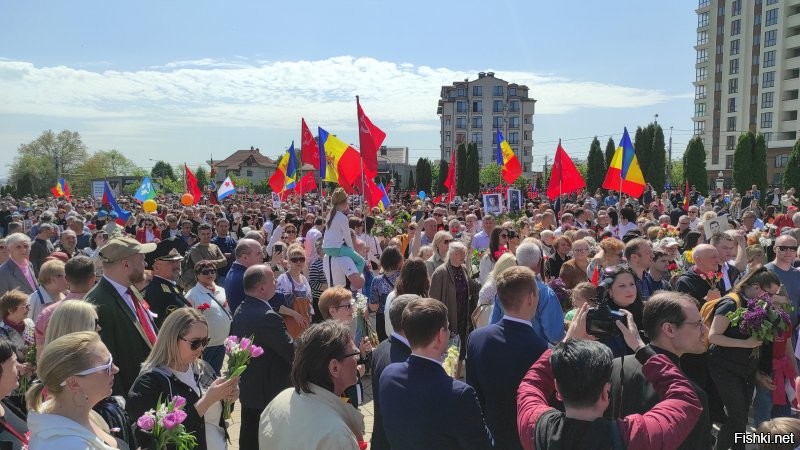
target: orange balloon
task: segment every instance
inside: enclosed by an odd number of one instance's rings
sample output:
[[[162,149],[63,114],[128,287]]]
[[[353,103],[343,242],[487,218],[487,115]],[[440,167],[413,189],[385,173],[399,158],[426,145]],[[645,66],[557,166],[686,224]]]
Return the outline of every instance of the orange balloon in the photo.
[[[194,199],[193,195],[189,193],[185,193],[181,198],[181,203],[185,206],[190,206],[194,204]]]

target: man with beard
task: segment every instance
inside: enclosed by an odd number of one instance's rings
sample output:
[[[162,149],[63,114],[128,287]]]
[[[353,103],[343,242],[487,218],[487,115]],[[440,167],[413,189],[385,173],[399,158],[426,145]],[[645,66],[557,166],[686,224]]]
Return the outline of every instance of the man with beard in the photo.
[[[99,254],[103,267],[103,276],[97,285],[86,294],[85,300],[97,307],[99,334],[112,356],[115,364],[119,367],[119,372],[114,379],[112,391],[114,395],[126,396],[138,374],[142,363],[148,356],[156,339],[156,328],[141,294],[133,285],[144,280],[145,254],[153,251],[157,248],[155,243],[142,244],[132,238],[122,237],[112,239],[100,249]]]
[[[77,237],[75,232],[71,229],[67,229],[61,233],[59,240],[55,245],[54,250],[56,252],[61,252],[67,255],[67,258],[70,259],[76,255],[78,250],[77,247]]]

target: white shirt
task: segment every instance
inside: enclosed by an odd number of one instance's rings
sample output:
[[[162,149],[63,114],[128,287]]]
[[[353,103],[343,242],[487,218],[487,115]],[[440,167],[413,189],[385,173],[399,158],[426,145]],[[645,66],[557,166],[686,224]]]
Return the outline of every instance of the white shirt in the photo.
[[[41,285],[28,297],[28,303],[30,307],[28,315],[30,319],[35,321],[37,317],[45,307],[51,304],[52,300],[48,292]]]
[[[479,251],[485,249],[489,247],[489,243],[490,237],[484,230],[482,230],[474,236],[472,242],[472,248]]]
[[[309,267],[315,260],[319,258],[317,251],[315,246],[317,241],[322,238],[322,232],[314,226],[307,232],[304,243],[304,246],[306,258],[306,262]]]
[[[368,256],[369,260],[375,262],[376,264],[380,264],[380,257],[382,252],[380,244],[376,236],[374,236],[364,233],[358,237],[363,241],[364,241],[368,248]]]
[[[333,261],[329,263],[331,257],[328,255],[324,255],[323,262],[323,269],[329,286],[345,286],[348,278],[350,275],[360,273],[352,259],[348,257],[333,257]],[[332,269],[332,274],[330,269]]]
[[[390,318],[388,312],[390,309],[391,303],[397,295],[396,290],[392,290],[387,296],[384,308],[386,312],[384,316],[385,326],[385,332],[390,335],[395,335],[393,327],[391,323]],[[408,344],[406,340],[407,346]]]
[[[605,228],[605,231],[610,231],[614,237],[620,240],[631,230],[637,229],[637,225],[633,222],[629,222],[625,225],[620,223],[616,226],[609,225],[609,226]]]
[[[509,316],[510,315],[504,315],[501,320],[507,320],[520,323],[525,324],[531,327],[532,329],[532,322],[529,320],[525,320]]]
[[[403,343],[410,348],[410,344],[408,340],[404,337],[400,335],[395,332],[393,332],[392,331],[391,336]]]
[[[426,360],[432,361],[441,366],[442,365],[442,361],[441,361],[431,358],[421,355],[417,354],[412,352],[411,356],[415,356],[424,359],[428,359]]]
[[[337,211],[330,225],[327,229],[323,237],[323,248],[340,248],[344,245],[354,248],[349,226],[349,221],[346,215],[340,211]]]
[[[128,293],[129,286],[122,285],[111,279],[106,276],[102,277],[107,280],[116,290],[126,303],[133,313],[136,318],[136,309],[132,299]]]
[[[208,304],[209,308],[202,312],[208,323],[210,341],[208,346],[216,346],[223,345],[226,338],[228,337],[232,320],[232,316],[228,308],[225,291],[221,286],[215,284],[215,290],[212,291],[198,283],[185,296],[192,306],[196,308],[201,305]]]

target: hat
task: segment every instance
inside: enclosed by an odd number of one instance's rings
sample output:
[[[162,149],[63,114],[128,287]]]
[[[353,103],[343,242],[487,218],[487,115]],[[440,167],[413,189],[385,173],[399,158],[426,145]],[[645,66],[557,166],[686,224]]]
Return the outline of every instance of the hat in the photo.
[[[105,210],[100,210],[97,214],[97,218],[106,218],[108,214]]]
[[[152,243],[143,244],[132,238],[126,237],[118,237],[110,240],[100,249],[99,253],[103,261],[108,263],[118,261],[139,253],[146,254],[156,250],[156,244]]]
[[[634,229],[629,231],[623,236],[622,241],[627,244],[630,241],[636,238],[641,237],[641,233],[638,229]]]
[[[54,260],[58,260],[64,263],[65,263],[69,260],[69,256],[65,253],[63,252],[58,251],[51,253],[46,259],[45,257],[45,261]]]
[[[666,237],[662,239],[661,238],[659,245],[662,248],[668,248],[674,246],[680,246],[679,242],[674,238],[672,237]]]
[[[164,261],[177,261],[183,259],[183,257],[178,251],[175,244],[176,243],[174,239],[167,239],[161,241],[156,245],[155,250],[147,254],[145,261],[148,268],[152,268],[155,262],[159,260]]]
[[[118,218],[118,213],[117,215],[116,211],[112,211],[108,213],[108,217],[114,219]]]
[[[335,205],[347,201],[347,195],[343,188],[337,188],[333,193],[331,197],[332,204]]]

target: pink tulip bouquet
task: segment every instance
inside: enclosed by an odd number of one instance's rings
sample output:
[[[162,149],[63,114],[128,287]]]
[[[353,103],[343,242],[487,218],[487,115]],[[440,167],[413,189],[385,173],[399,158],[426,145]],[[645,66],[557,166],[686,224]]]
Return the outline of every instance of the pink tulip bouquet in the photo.
[[[170,401],[164,402],[159,398],[155,408],[148,411],[137,419],[137,426],[142,430],[152,435],[156,450],[165,450],[169,444],[173,444],[177,450],[192,450],[198,443],[192,433],[187,432],[183,424],[187,416],[183,409],[186,404],[186,399],[180,396],[174,396]]]
[[[246,369],[250,359],[261,356],[264,352],[263,348],[257,346],[252,343],[253,337],[240,339],[235,336],[229,336],[225,341],[224,345],[228,360],[225,375],[227,379],[240,376]],[[224,403],[223,419],[227,420],[230,419],[232,402],[227,400]]]

